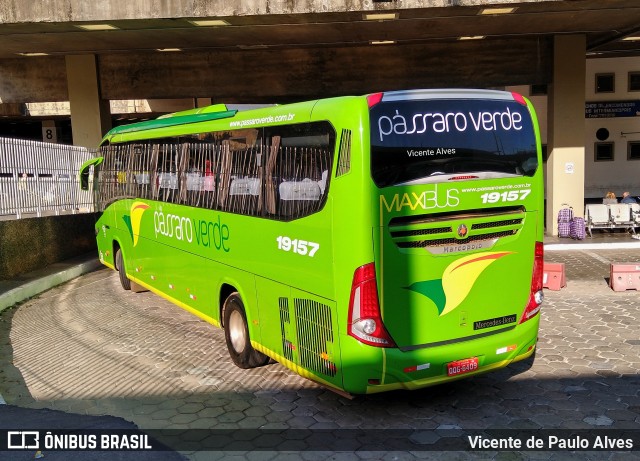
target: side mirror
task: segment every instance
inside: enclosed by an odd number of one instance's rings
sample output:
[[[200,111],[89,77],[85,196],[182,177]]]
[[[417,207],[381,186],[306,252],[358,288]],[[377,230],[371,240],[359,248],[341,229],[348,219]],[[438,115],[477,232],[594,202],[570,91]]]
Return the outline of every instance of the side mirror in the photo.
[[[79,178],[80,186],[81,190],[89,190],[89,171],[91,166],[96,167],[102,163],[104,159],[103,157],[97,157],[86,161],[82,165],[79,171]]]

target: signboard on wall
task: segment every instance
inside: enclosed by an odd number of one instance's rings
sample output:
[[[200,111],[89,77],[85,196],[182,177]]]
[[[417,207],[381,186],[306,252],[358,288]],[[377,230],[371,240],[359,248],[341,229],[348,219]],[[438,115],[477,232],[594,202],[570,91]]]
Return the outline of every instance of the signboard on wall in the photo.
[[[43,126],[42,128],[43,140],[45,142],[57,143],[57,129],[54,127],[47,126]]]
[[[603,118],[626,117],[631,117],[640,116],[640,100],[634,101],[613,101],[591,102],[587,102],[585,108],[585,118]]]

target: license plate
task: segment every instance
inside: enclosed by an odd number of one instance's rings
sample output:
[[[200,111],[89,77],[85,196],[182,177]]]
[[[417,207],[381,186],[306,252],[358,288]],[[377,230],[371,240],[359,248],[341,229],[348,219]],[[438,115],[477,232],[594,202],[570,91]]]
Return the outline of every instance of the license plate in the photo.
[[[478,369],[478,357],[473,357],[475,358],[470,358],[451,362],[447,364],[447,376],[454,376],[472,372]]]

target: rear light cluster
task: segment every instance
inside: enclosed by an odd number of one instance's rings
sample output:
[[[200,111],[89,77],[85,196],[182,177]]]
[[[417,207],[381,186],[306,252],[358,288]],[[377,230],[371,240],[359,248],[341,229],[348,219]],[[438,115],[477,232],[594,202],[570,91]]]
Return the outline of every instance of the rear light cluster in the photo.
[[[512,92],[512,96],[516,102],[520,103],[522,105],[527,106],[527,103],[524,97],[518,93]]]
[[[533,270],[530,294],[528,303],[523,313],[520,323],[523,323],[532,318],[539,313],[542,301],[543,301],[543,258],[544,254],[542,242],[535,242],[535,252]]]
[[[368,95],[367,98],[368,107],[371,108],[381,102],[381,101],[383,97],[384,93],[380,92],[381,93],[376,93]]]
[[[385,328],[382,321],[377,291],[377,285],[375,267],[374,263],[370,263],[356,269],[352,284],[349,309],[348,334],[364,344],[381,347],[395,347],[396,345]]]

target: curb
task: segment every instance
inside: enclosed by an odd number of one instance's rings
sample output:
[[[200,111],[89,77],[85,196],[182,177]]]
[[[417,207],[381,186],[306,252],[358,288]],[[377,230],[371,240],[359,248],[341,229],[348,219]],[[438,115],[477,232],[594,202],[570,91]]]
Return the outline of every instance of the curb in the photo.
[[[565,244],[561,243],[544,244],[544,249],[550,251],[570,251],[593,250],[595,249],[600,250],[635,249],[640,249],[640,243],[634,240],[629,242],[618,242],[596,243],[569,243]]]
[[[98,269],[101,265],[97,258],[95,260],[85,261],[59,271],[25,283],[22,285],[0,294],[0,312],[18,303],[77,277],[83,274]]]

